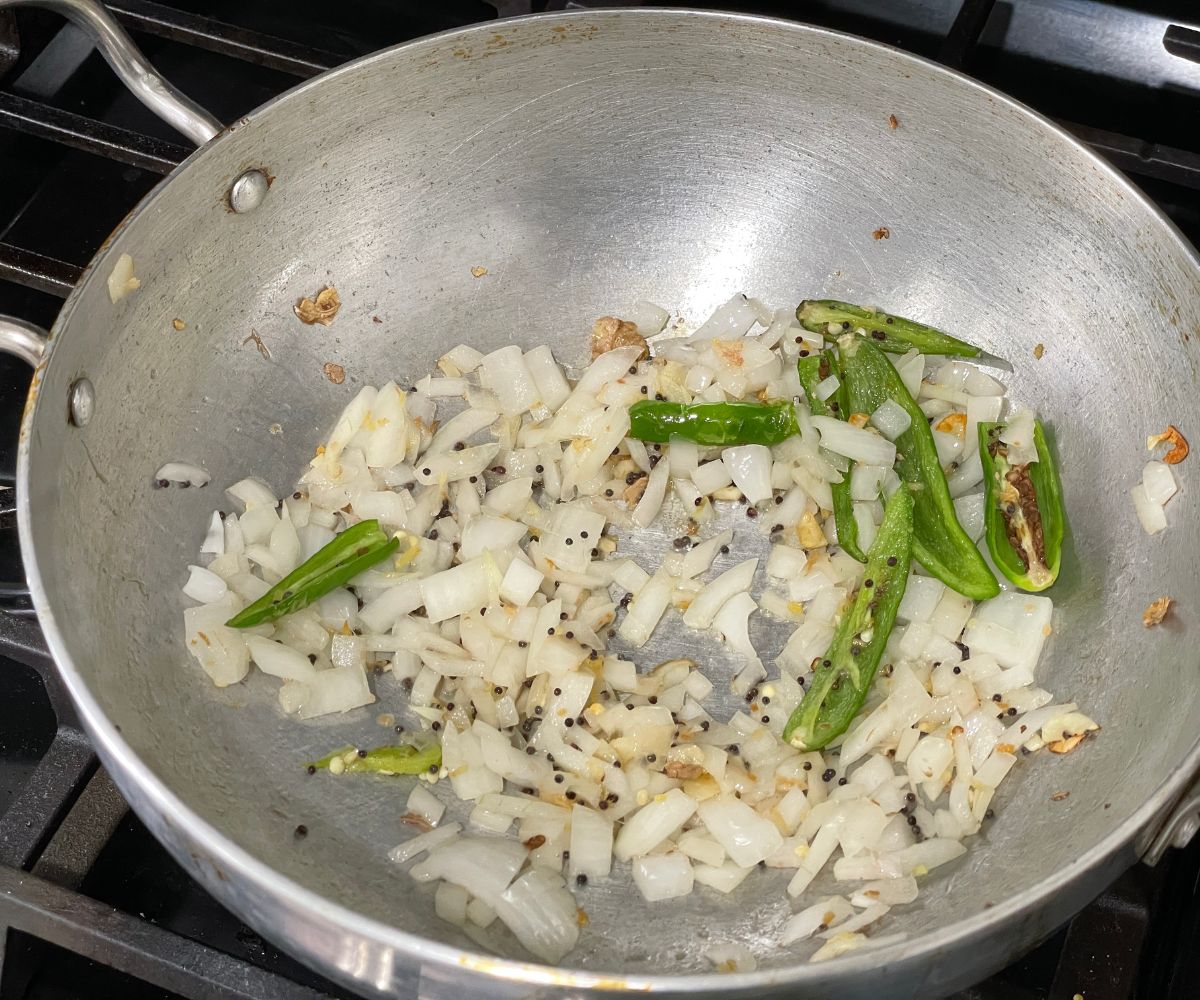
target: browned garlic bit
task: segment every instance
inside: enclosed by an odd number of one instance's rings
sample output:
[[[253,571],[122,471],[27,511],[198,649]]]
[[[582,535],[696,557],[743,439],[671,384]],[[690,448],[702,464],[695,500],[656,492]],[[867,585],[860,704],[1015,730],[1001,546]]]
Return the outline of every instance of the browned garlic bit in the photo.
[[[340,298],[334,286],[326,286],[316,295],[315,300],[307,297],[300,299],[294,307],[295,315],[306,325],[320,324],[326,326],[330,325],[340,308]]]
[[[1145,610],[1142,615],[1142,622],[1147,629],[1161,624],[1167,616],[1174,599],[1169,596],[1163,596],[1152,602]]]
[[[342,366],[332,362],[328,362],[323,365],[322,369],[326,378],[335,385],[339,385],[345,382],[345,372]]]
[[[591,350],[593,359],[617,348],[635,346],[641,349],[639,360],[648,356],[649,352],[645,339],[639,334],[636,324],[610,316],[604,316],[594,322],[591,338]]]

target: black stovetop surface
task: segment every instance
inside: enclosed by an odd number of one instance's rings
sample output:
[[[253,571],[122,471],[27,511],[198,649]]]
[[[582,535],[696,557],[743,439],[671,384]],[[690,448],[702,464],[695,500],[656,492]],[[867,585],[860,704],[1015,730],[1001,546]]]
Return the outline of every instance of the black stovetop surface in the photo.
[[[26,598],[11,511],[17,428],[29,376],[24,366],[0,355],[0,668],[0,999],[246,997],[264,1000],[350,996],[275,949],[227,912],[183,872],[127,809],[78,731],[38,640]],[[964,69],[1059,120],[1126,170],[1194,242],[1200,243],[1200,69],[1178,53],[1196,52],[1197,39],[1166,28],[1200,20],[1195,3],[1088,0],[815,0],[794,3],[724,4],[720,7],[792,17],[872,37]],[[14,33],[12,15],[0,11],[0,310],[49,326],[69,285],[106,235],[187,148],[119,86],[101,60],[55,14],[22,9]],[[518,0],[441,0],[436,4],[381,0],[168,1],[120,0],[110,4],[168,78],[226,122],[323,68],[421,34],[510,14],[588,4]],[[1157,868],[1134,867],[1047,942],[996,976],[956,995],[962,1000],[1183,1000],[1200,994],[1200,843],[1170,854]],[[70,145],[36,135],[28,119],[74,134]],[[107,154],[72,148],[104,140]],[[119,130],[95,135],[96,120]]]

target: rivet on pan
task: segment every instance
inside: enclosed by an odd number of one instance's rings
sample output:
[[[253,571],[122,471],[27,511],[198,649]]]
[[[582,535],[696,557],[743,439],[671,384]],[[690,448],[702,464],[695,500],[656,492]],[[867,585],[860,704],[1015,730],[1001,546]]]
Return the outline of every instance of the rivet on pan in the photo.
[[[95,405],[95,390],[90,380],[85,377],[81,377],[72,384],[69,391],[69,418],[71,423],[78,427],[84,427],[89,423],[94,413]]]
[[[262,170],[250,169],[241,174],[234,182],[229,191],[229,204],[234,213],[243,214],[254,210],[261,204],[267,193],[270,185],[268,178]]]

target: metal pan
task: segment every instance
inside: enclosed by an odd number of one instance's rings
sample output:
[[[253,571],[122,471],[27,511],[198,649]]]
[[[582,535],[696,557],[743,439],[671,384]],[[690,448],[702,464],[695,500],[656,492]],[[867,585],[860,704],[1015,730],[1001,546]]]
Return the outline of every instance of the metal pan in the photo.
[[[530,17],[449,32],[379,53],[309,81],[225,129],[164,85],[95,3],[59,0],[48,5],[83,23],[139,97],[203,146],[140,205],[100,252],[44,343],[37,332],[6,321],[9,348],[38,363],[21,432],[18,500],[25,563],[45,636],[104,762],[144,822],[215,896],[281,946],[341,981],[388,995],[542,997],[609,991],[865,998],[940,994],[998,968],[1047,933],[1138,857],[1186,840],[1196,828],[1199,690],[1191,639],[1198,492],[1186,480],[1167,537],[1143,537],[1126,496],[1144,460],[1143,438],[1168,421],[1197,428],[1200,265],[1192,248],[1126,180],[1043,118],[986,87],[907,54],[825,30],[754,17],[639,10]],[[781,875],[749,879],[736,894],[647,906],[622,878],[588,891],[589,929],[563,969],[543,968],[497,939],[499,957],[433,918],[432,904],[384,859],[400,835],[397,800],[373,782],[317,786],[295,765],[318,747],[373,737],[373,712],[304,727],[282,717],[266,684],[214,690],[183,654],[178,590],[215,498],[199,491],[153,491],[152,473],[166,459],[198,462],[222,485],[253,472],[281,487],[292,482],[324,429],[358,384],[420,374],[452,344],[551,343],[564,360],[581,360],[586,321],[642,296],[669,304],[694,321],[738,287],[779,303],[810,295],[875,302],[948,328],[1017,363],[1014,391],[1054,423],[1075,535],[1055,596],[1060,616],[1044,666],[1047,687],[1081,701],[1105,728],[1085,749],[1059,759],[1030,758],[999,799],[997,819],[957,866],[939,871],[910,912],[888,915],[904,941],[813,966],[770,943],[790,910]],[[706,948],[732,939],[760,949],[759,971],[724,977],[707,973]],[[300,327],[291,305],[333,282],[345,305],[331,328]],[[131,254],[141,288],[114,305],[105,283],[119,254]],[[1145,631],[1138,612],[1164,592],[1180,600],[1179,621]],[[662,659],[691,646],[669,634],[645,655]],[[346,367],[344,386],[322,377],[326,361]]]

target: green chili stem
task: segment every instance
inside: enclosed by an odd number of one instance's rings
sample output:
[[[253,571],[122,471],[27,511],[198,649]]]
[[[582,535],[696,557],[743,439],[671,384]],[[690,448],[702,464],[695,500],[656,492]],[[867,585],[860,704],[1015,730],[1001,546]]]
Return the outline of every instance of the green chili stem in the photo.
[[[882,659],[907,583],[913,536],[914,499],[907,486],[899,486],[887,503],[882,524],[870,548],[863,582],[850,609],[842,616],[829,649],[816,668],[803,699],[791,715],[783,731],[783,739],[804,750],[818,750],[846,731],[863,705]]]
[[[346,583],[361,572],[395,552],[399,544],[399,539],[388,539],[375,519],[360,522],[338,535],[261,597],[229,620],[226,625],[232,628],[247,628],[271,621],[303,609],[321,597]]]
[[[798,433],[793,404],[787,400],[764,403],[742,401],[686,404],[666,401],[642,400],[630,407],[630,436],[643,441],[666,443],[673,436],[681,437],[703,446],[716,447],[729,447],[747,444],[775,445]]]

